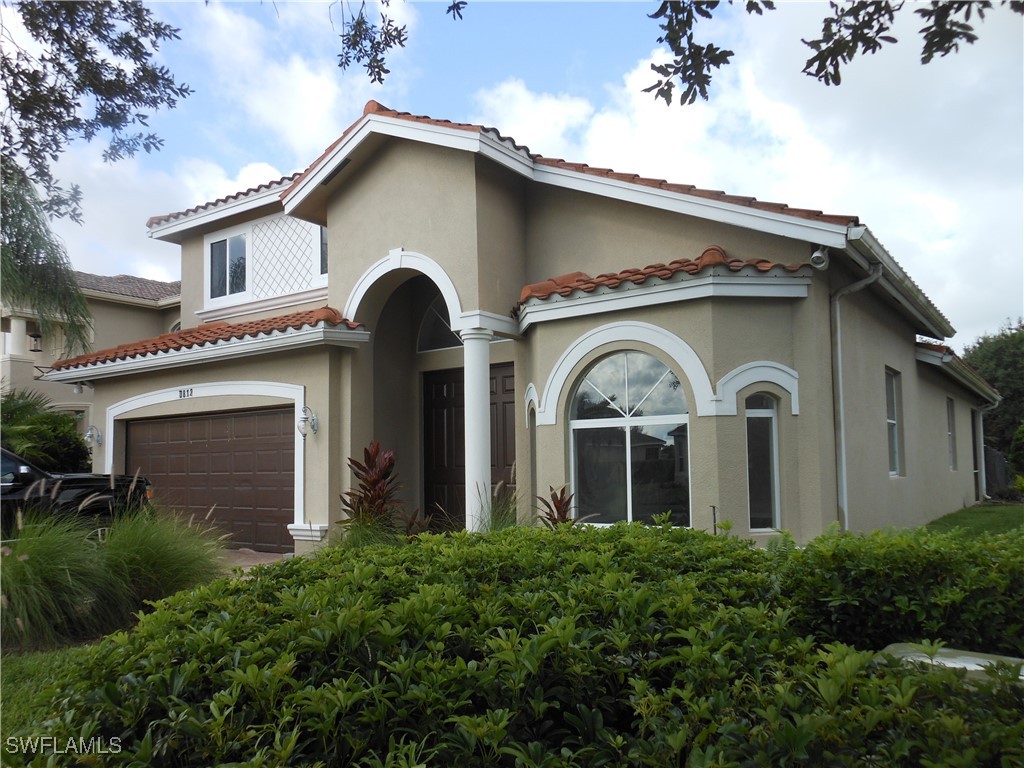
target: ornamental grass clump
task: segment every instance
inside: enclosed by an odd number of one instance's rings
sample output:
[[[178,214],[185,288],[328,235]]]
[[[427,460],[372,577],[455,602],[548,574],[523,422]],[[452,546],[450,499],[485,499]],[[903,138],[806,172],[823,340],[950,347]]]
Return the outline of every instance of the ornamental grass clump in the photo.
[[[90,639],[130,625],[136,612],[147,609],[147,603],[222,575],[221,542],[213,533],[170,516],[145,510],[116,518],[99,538],[93,528],[72,515],[30,515],[0,551],[0,640],[5,650],[29,650]]]
[[[5,650],[39,648],[95,636],[125,623],[130,616],[126,584],[107,568],[98,550],[99,544],[88,538],[90,529],[74,518],[28,513],[12,538],[0,548],[0,640]]]

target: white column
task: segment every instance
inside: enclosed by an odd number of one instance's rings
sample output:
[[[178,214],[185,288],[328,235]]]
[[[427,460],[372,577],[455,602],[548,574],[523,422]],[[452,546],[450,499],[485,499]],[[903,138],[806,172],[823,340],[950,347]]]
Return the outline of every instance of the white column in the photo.
[[[494,332],[481,328],[462,330],[460,334],[464,344],[465,452],[466,529],[472,531],[486,530],[489,522],[491,490],[490,382],[489,344]]]
[[[8,355],[23,357],[27,356],[27,322],[25,318],[13,316],[10,319],[9,347],[6,351]]]

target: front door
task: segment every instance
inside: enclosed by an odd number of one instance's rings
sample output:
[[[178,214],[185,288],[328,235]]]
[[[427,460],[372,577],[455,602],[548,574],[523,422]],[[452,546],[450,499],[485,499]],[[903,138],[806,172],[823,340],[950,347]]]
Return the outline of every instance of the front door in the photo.
[[[466,494],[465,481],[464,377],[461,369],[425,373],[423,390],[424,418],[424,511],[432,515],[431,530],[451,530],[465,527]],[[500,481],[511,490],[515,458],[514,419],[514,384],[513,365],[508,363],[491,366],[491,481],[495,487]]]

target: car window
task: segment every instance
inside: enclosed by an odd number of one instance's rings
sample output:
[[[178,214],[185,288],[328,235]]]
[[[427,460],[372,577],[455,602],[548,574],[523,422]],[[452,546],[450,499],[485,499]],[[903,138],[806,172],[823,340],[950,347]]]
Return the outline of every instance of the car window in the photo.
[[[0,484],[12,484],[15,479],[17,471],[17,462],[5,455],[2,455],[2,465],[0,465]]]

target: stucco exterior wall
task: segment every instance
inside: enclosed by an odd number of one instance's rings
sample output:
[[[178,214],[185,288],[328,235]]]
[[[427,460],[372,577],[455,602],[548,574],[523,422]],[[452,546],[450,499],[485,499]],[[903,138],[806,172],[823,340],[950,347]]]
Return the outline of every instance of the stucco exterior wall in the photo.
[[[344,185],[328,204],[328,228],[330,263],[329,304],[340,309],[346,306],[349,296],[363,274],[395,248],[422,254],[444,265],[465,308],[476,308],[479,304],[475,169],[474,156],[452,150],[407,142],[393,142],[384,145],[371,161],[346,176]],[[350,318],[365,323],[362,316]]]
[[[568,272],[581,271],[593,275],[684,258],[696,259],[708,245],[717,244],[733,258],[745,259],[764,258],[783,263],[798,263],[806,260],[810,250],[805,244],[781,237],[753,232],[737,227],[570,190],[535,184],[530,189],[528,203],[526,282],[535,282]]]
[[[970,403],[961,389],[925,363],[917,362],[914,330],[895,312],[866,291],[842,299],[843,369],[846,410],[850,529],[862,532],[888,526],[917,526],[974,501],[974,483],[970,450]],[[885,386],[885,369],[898,372],[902,391],[901,402],[902,469],[897,475],[889,473]],[[946,397],[954,398],[958,430],[958,470],[949,471],[946,435]]]
[[[525,418],[518,438],[525,447],[535,444],[535,456],[527,461],[532,473],[529,485],[540,493],[572,481],[568,427],[569,403],[580,379],[591,364],[614,351],[633,349],[655,355],[679,376],[690,407],[689,425],[692,526],[711,530],[713,505],[719,523],[729,519],[738,535],[749,534],[746,474],[746,426],[743,402],[747,395],[766,391],[777,400],[780,466],[780,525],[802,541],[819,534],[832,518],[835,507],[834,451],[827,438],[831,428],[831,389],[829,385],[827,332],[821,333],[821,323],[803,322],[820,313],[826,289],[816,288],[807,299],[700,300],[539,324],[530,329],[519,384],[525,390],[530,382],[554,412],[555,423],[527,428]],[[667,330],[687,344],[697,356],[699,368],[689,368],[648,341],[623,339],[588,351],[578,361],[558,392],[546,392],[549,377],[560,356],[596,326],[636,320]],[[735,415],[699,415],[696,379],[702,377],[712,387],[737,367],[761,361],[781,364],[798,372],[797,403],[787,389],[772,383],[755,382],[739,390]],[[771,534],[756,534],[755,538],[766,538]]]

